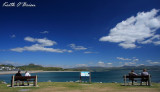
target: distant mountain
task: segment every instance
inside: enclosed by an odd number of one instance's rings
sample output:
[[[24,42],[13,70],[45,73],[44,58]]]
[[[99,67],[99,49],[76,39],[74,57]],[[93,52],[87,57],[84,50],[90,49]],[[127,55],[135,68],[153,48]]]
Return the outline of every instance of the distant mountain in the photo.
[[[160,70],[160,66],[157,65],[153,66],[146,66],[143,65],[139,66],[129,66],[115,67],[81,67],[71,68],[71,70],[84,70],[94,72],[103,72],[113,70],[141,70],[145,68],[149,70]]]
[[[60,67],[44,67],[40,65],[30,64],[28,65],[21,66],[15,67],[17,68],[15,69],[26,70],[36,70],[51,71],[85,71],[98,72],[102,72],[114,70],[134,70],[132,69],[137,70],[141,70],[145,68],[149,70],[160,70],[160,66],[159,65],[151,66],[147,66],[143,65],[139,66],[129,66],[115,67],[99,67],[93,66],[95,67],[91,66],[93,67],[80,67],[70,68],[64,69]],[[1,68],[3,66],[8,67],[14,67],[16,66],[10,65],[0,65]]]

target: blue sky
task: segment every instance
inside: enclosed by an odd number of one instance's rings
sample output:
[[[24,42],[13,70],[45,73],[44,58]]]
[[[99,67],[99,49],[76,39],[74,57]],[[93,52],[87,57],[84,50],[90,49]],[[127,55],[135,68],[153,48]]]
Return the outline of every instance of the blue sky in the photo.
[[[134,65],[160,65],[160,9],[159,0],[120,0],[122,1],[114,0],[48,0],[26,0],[27,3],[31,3],[36,5],[36,7],[3,7],[4,2],[10,2],[6,0],[1,0],[0,15],[0,64],[8,63],[16,65],[20,65],[32,63],[48,66],[72,67],[85,66],[96,66],[109,67],[113,66]],[[17,1],[12,0],[12,2],[18,3],[22,0]]]

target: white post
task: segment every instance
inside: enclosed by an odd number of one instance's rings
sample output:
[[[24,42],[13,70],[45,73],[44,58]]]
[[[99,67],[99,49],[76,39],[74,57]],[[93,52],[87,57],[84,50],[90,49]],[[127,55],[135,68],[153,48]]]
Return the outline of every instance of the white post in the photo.
[[[11,87],[14,87],[14,76],[13,74],[12,79]]]
[[[124,75],[124,84],[126,87],[126,75]]]
[[[37,76],[36,74],[35,84],[33,85],[37,86]]]
[[[148,84],[148,86],[151,86],[151,77],[149,73]]]
[[[80,84],[82,82],[81,75],[81,71],[80,74]]]

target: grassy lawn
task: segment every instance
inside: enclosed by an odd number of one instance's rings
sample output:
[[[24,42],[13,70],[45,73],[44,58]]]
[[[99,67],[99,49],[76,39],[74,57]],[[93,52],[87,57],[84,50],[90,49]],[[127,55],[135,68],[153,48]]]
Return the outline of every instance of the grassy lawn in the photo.
[[[160,83],[152,83],[153,86],[150,87],[146,86],[121,86],[121,84],[119,83],[90,83],[92,84],[84,83],[78,83],[62,82],[40,82],[38,83],[39,87],[18,87],[10,88],[12,87],[7,87],[8,84],[0,84],[0,92],[131,92],[129,91],[134,92],[160,92]]]

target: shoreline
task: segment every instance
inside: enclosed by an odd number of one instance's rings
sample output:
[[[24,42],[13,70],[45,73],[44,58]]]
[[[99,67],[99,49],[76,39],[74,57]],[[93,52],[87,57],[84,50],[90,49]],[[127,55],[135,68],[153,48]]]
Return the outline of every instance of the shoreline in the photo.
[[[30,73],[35,73],[48,72],[81,72],[79,71],[45,71],[40,70],[36,71],[27,71]],[[13,74],[15,74],[19,71],[0,71],[0,75]],[[21,73],[25,73],[25,71],[21,71]]]

